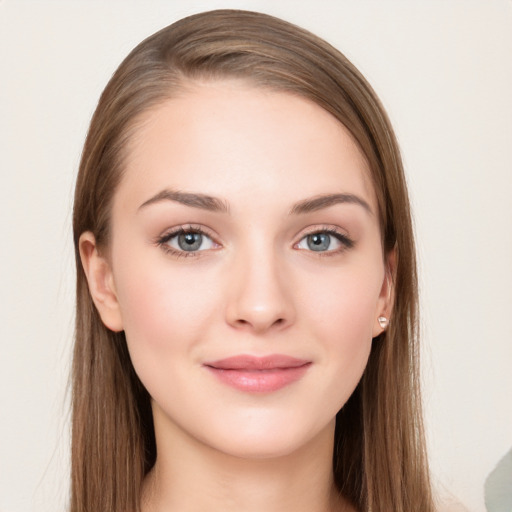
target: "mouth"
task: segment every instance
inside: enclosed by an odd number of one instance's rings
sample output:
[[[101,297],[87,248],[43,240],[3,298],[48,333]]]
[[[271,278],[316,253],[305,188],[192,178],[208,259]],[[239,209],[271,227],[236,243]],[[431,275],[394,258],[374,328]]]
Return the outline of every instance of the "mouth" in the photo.
[[[262,357],[258,357],[246,355],[241,355],[206,363],[202,365],[223,383],[242,391],[265,393],[276,391],[297,381],[303,377],[312,363],[311,361],[300,359],[278,354]]]

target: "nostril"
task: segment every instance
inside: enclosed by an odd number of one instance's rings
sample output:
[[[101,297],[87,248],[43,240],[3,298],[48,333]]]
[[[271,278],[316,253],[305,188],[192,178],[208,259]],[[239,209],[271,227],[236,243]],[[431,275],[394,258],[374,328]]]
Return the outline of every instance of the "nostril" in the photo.
[[[273,321],[271,320],[266,321],[262,319],[257,320],[253,320],[253,321],[241,318],[237,319],[235,323],[238,327],[251,327],[257,330],[266,329],[273,327],[278,327],[283,326],[286,322],[285,318],[280,317]]]

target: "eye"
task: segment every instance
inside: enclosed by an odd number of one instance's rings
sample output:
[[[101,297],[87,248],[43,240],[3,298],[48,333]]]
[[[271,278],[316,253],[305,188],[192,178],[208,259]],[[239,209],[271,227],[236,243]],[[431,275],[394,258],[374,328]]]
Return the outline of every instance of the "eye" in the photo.
[[[303,237],[295,247],[298,249],[307,250],[315,252],[328,252],[333,253],[338,252],[353,246],[353,241],[345,235],[333,230],[324,230],[312,233],[311,233]]]
[[[168,251],[176,254],[187,255],[183,253],[194,253],[216,248],[218,245],[205,233],[201,229],[195,228],[189,228],[185,229],[181,229],[167,234],[163,236],[158,240],[158,244]]]

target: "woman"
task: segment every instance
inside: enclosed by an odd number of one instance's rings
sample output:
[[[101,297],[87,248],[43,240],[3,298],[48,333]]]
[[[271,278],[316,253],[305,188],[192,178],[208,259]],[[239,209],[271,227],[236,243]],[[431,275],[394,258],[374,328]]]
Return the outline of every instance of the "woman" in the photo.
[[[297,27],[263,14],[237,11],[216,11],[188,17],[146,39],[125,59],[102,94],[85,143],[75,194],[74,231],[77,271],[77,318],[73,375],[72,510],[315,510],[428,511],[433,509],[425,457],[417,373],[417,294],[414,247],[407,194],[398,147],[385,112],[368,84],[350,62],[327,43]]]

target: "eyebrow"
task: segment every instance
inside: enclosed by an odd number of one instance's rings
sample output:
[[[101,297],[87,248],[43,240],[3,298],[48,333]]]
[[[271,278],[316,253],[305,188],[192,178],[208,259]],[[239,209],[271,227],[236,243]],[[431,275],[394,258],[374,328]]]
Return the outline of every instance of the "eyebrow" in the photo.
[[[229,212],[229,206],[225,201],[208,195],[197,193],[191,193],[166,189],[164,189],[140,205],[139,210],[152,204],[164,201],[173,201],[188,206],[214,212],[227,213]]]
[[[215,197],[199,193],[193,193],[164,189],[144,202],[139,206],[139,210],[152,204],[164,201],[173,201],[188,206],[214,212],[229,213],[229,206],[226,201]],[[355,194],[341,193],[336,194],[326,194],[306,199],[298,202],[293,205],[289,212],[290,215],[298,215],[316,211],[339,204],[355,204],[364,208],[368,213],[373,214],[372,210],[367,202]]]
[[[312,198],[306,199],[295,204],[290,210],[290,214],[303,214],[319,210],[338,204],[355,204],[364,208],[369,214],[373,214],[372,210],[368,203],[357,195],[342,193],[336,194],[329,194],[317,196]]]

